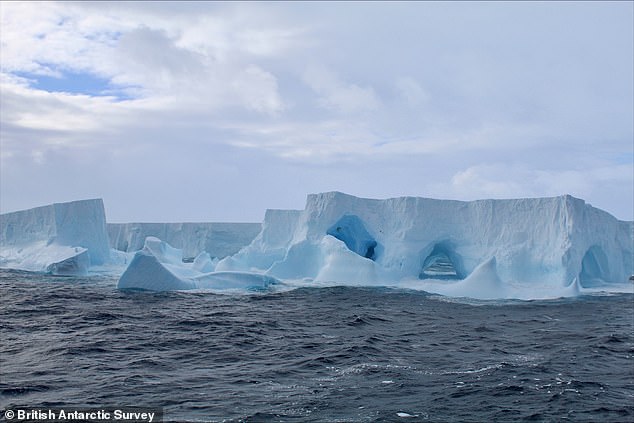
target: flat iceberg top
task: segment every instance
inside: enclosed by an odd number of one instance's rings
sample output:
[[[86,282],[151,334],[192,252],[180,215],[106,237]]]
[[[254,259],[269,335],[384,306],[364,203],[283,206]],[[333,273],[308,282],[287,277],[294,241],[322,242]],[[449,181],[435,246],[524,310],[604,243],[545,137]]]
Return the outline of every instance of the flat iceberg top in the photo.
[[[634,224],[617,220],[611,215],[569,195],[541,198],[476,200],[472,201],[442,200],[417,197],[401,197],[382,200],[361,198],[339,192],[328,192],[308,195],[305,209],[291,213],[274,210],[267,211],[260,235],[249,245],[236,254],[220,261],[216,270],[258,270],[283,279],[310,280],[316,283],[367,284],[391,284],[407,281],[409,287],[424,286],[449,293],[468,290],[458,288],[469,286],[469,295],[478,296],[478,291],[491,293],[496,285],[501,296],[505,287],[523,285],[552,287],[553,291],[575,286],[590,287],[611,283],[623,284],[633,272],[632,251]]]
[[[327,286],[334,285],[395,286],[427,290],[448,295],[481,298],[529,298],[533,295],[575,295],[586,290],[617,286],[634,286],[627,280],[634,272],[634,223],[623,221],[570,195],[556,197],[465,201],[410,197],[379,199],[359,198],[339,191],[308,195],[304,210],[267,210],[262,224],[143,224],[135,223],[106,225],[102,200],[89,200],[57,204],[1,215],[0,266],[61,273],[86,272],[95,267],[127,266],[119,282],[119,287],[160,290],[183,289],[265,289],[282,284],[297,286]],[[110,250],[107,227],[115,239]]]
[[[488,299],[501,298],[547,298],[551,296],[568,296],[605,286],[623,286],[632,271],[632,223],[622,221],[571,196],[528,199],[462,201],[404,197],[381,200],[360,198],[338,192],[308,195],[305,210],[267,210],[260,232],[251,243],[238,252],[215,263],[204,257],[197,257],[189,271],[182,267],[179,254],[165,254],[169,247],[154,248],[162,241],[148,239],[144,251],[154,251],[152,259],[161,264],[159,273],[170,279],[173,274],[180,275],[179,282],[171,281],[172,286],[182,286],[183,279],[192,287],[243,287],[269,276],[293,286],[330,286],[334,285],[389,286],[426,290],[447,295]],[[135,280],[144,284],[140,264],[129,267],[121,281],[126,285]],[[191,269],[205,269],[216,284],[200,285],[205,278],[191,273]],[[222,273],[232,277],[220,284]]]
[[[90,199],[49,205],[0,215],[0,266],[35,271],[49,270],[55,273],[67,273],[75,270],[80,274],[84,274],[89,266],[106,264],[110,259],[104,207],[102,199]],[[68,251],[81,251],[87,254],[81,254],[73,264],[69,264]],[[63,264],[59,261],[64,257]]]

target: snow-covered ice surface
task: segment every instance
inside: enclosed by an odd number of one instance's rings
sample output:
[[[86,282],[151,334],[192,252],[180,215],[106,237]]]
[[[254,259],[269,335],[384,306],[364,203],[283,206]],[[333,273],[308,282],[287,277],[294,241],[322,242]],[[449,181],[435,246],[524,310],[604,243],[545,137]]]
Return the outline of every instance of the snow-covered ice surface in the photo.
[[[106,265],[111,261],[103,202],[100,198],[63,203],[59,203],[0,215],[0,267],[65,275],[86,275],[92,265]]]

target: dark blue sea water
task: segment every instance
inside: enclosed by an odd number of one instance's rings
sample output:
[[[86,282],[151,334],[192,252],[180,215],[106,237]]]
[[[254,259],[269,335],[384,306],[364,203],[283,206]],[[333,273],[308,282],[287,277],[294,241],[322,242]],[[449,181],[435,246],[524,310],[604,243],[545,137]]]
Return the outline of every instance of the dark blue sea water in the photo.
[[[0,409],[22,407],[103,406],[163,406],[167,421],[234,421],[337,422],[412,421],[455,422],[575,421],[634,422],[634,295],[598,295],[562,300],[486,302],[451,300],[422,292],[375,288],[305,288],[286,292],[241,294],[121,292],[115,289],[116,280],[101,277],[65,278],[11,271],[0,271],[0,364]]]

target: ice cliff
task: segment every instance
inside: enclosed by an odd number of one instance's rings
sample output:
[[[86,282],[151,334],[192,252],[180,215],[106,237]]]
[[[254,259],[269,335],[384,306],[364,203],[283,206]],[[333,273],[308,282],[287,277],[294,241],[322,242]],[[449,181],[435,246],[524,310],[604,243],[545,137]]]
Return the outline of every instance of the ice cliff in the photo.
[[[107,228],[111,248],[125,252],[133,252],[143,249],[146,237],[156,237],[176,248],[181,249],[186,261],[192,260],[203,251],[207,252],[213,258],[222,258],[234,254],[253,240],[261,230],[261,223],[120,223],[108,223]]]
[[[185,261],[191,261],[203,251],[213,259],[217,260],[233,254],[250,243],[261,230],[261,223],[107,223],[101,198],[54,204],[0,215],[0,267],[65,275],[85,275],[89,270],[99,272],[107,268],[109,273],[121,274],[135,251],[142,250],[147,237],[158,237],[183,250]]]
[[[89,268],[110,263],[119,258],[119,287],[159,290],[202,288],[217,289],[265,289],[271,286],[374,285],[400,286],[451,295],[484,298],[531,298],[574,295],[584,290],[619,285],[634,286],[627,280],[634,271],[634,223],[618,220],[609,214],[571,196],[532,199],[461,201],[408,197],[380,200],[359,198],[337,192],[309,195],[304,210],[267,210],[262,224],[185,223],[181,224],[106,224],[102,200],[88,200],[52,205],[0,215],[0,267],[64,274],[85,274]],[[108,230],[111,246],[123,252],[109,249]]]
[[[45,272],[62,275],[73,274],[85,274],[91,265],[99,265],[107,263],[110,259],[104,207],[101,198],[63,203],[59,203],[17,212],[2,214],[0,218],[0,267]]]
[[[250,271],[264,272],[277,278],[348,284],[399,284],[410,287],[424,287],[443,293],[461,286],[463,292],[479,291],[477,286],[488,280],[485,298],[518,284],[572,292],[580,288],[613,283],[626,283],[633,270],[633,243],[634,223],[618,220],[609,214],[568,195],[550,198],[503,200],[482,200],[469,202],[408,197],[379,200],[359,198],[337,192],[309,195],[304,211],[268,211],[260,233],[251,244],[236,254],[220,261],[215,270]]]

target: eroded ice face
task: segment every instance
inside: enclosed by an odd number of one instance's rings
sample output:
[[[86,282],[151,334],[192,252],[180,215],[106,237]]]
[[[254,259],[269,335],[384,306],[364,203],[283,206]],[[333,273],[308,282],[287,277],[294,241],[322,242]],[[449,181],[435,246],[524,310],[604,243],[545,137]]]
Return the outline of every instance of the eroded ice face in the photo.
[[[54,204],[18,212],[3,214],[0,219],[0,267],[67,275],[85,275],[91,266],[107,263],[110,259],[104,207],[101,199],[96,199]]]
[[[626,281],[632,266],[631,251],[632,222],[620,222],[608,214],[569,196],[550,198],[514,200],[487,200],[471,202],[448,201],[417,198],[401,198],[386,200],[368,200],[336,193],[309,196],[305,211],[268,211],[260,233],[253,242],[234,255],[219,261],[215,266],[214,271],[251,272],[270,275],[288,283],[304,286],[345,285],[385,285],[427,290],[448,295],[481,298],[540,298],[575,295],[582,290],[606,284],[616,286]]]
[[[109,250],[102,200],[91,200],[60,204],[2,215],[1,225],[0,266],[57,273],[84,273],[96,265],[115,261],[120,265],[121,287],[161,290],[201,288],[208,289],[267,289],[284,283],[293,285],[383,285],[422,289],[447,295],[483,298],[545,298],[550,296],[573,295],[584,290],[627,285],[633,266],[633,222],[621,222],[608,214],[570,196],[511,200],[485,200],[466,202],[407,197],[382,200],[364,199],[334,192],[309,196],[304,211],[268,210],[258,236],[238,252],[220,260],[211,256],[204,245],[197,257],[184,257],[182,251],[157,238],[145,237],[143,250],[134,257],[117,255]]]

